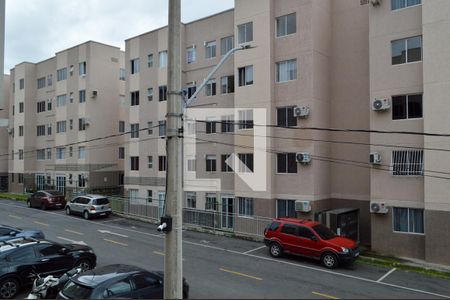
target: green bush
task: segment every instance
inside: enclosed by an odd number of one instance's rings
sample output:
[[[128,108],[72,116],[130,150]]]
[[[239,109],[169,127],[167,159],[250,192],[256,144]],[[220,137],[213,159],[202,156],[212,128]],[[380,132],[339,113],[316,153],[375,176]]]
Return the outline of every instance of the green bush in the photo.
[[[26,201],[28,199],[28,195],[20,194],[4,193],[0,193],[0,200],[1,198],[6,199],[11,199],[21,201]]]

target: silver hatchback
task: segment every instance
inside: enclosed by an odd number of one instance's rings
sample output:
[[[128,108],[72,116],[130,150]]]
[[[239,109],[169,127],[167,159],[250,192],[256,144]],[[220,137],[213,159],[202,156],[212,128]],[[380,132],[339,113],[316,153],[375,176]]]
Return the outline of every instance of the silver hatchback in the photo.
[[[66,206],[65,209],[67,215],[75,214],[82,215],[86,220],[93,217],[99,216],[103,216],[108,217],[112,212],[108,198],[104,196],[100,195],[84,195],[73,198]]]

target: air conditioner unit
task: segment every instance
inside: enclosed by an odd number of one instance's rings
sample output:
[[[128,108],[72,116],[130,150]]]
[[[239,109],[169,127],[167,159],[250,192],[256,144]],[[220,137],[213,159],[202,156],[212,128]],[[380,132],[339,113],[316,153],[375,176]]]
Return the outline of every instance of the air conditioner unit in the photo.
[[[372,110],[377,111],[383,111],[388,110],[392,107],[391,106],[389,99],[375,99],[372,103]]]
[[[295,107],[294,110],[294,117],[299,117],[304,118],[310,115],[310,108],[306,106],[302,106],[304,107]]]
[[[96,90],[92,91],[92,95],[91,98],[96,98],[98,96],[98,92],[99,91]]]
[[[370,213],[377,214],[387,214],[388,212],[388,208],[387,208],[385,203],[381,202],[371,202],[370,205]]]
[[[370,2],[372,5],[373,6],[379,6],[381,4],[382,0],[370,0]]]
[[[311,205],[311,201],[296,201],[295,204],[295,211],[299,212],[303,212],[306,213],[311,212],[312,208]]]
[[[382,161],[381,154],[376,152],[372,152],[371,154],[370,152],[370,159],[369,159],[371,164],[376,165],[380,165]]]
[[[296,156],[296,162],[298,163],[305,164],[309,164],[311,161],[311,155],[309,153],[305,153],[303,152],[301,153],[297,153]]]
[[[85,119],[84,122],[85,126],[90,126],[91,124],[91,120],[89,119]]]
[[[8,135],[9,133],[11,135],[13,133],[13,129],[11,128],[7,128]]]

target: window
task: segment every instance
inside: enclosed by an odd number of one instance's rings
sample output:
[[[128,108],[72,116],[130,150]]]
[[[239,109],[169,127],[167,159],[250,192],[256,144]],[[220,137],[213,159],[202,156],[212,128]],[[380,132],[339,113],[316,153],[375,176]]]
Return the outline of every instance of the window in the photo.
[[[37,113],[45,112],[46,106],[46,105],[45,101],[39,101],[41,102],[37,102]]]
[[[253,120],[253,110],[245,110],[243,111],[239,111],[239,129],[242,130],[248,129],[252,129],[254,125]]]
[[[159,171],[166,171],[167,169],[167,157],[165,156],[159,156]]]
[[[24,127],[23,126],[19,126],[19,137],[22,137],[24,134]]]
[[[240,161],[239,164],[239,172],[246,173],[253,173],[254,169],[254,155],[252,154],[239,154],[238,156]]]
[[[148,156],[148,168],[151,169],[153,168],[153,156]]]
[[[288,35],[296,33],[296,13],[292,13],[294,14],[291,14],[279,17],[276,19],[277,33],[277,37],[287,36]]]
[[[43,77],[38,79],[37,80],[37,89],[41,89],[45,87],[46,79],[47,78]]]
[[[47,135],[52,135],[52,124],[47,124]]]
[[[232,169],[233,162],[232,160],[228,161],[228,163],[227,164],[227,160],[231,158],[232,156],[227,154],[225,155],[221,155],[221,171],[226,173],[229,172],[233,172],[233,167]]]
[[[234,93],[235,90],[234,81],[235,78],[233,74],[232,76],[226,76],[221,78],[221,93],[224,94],[229,94]]]
[[[239,81],[239,85],[240,87],[244,86],[253,85],[254,81],[253,80],[253,66],[247,66],[238,69]]]
[[[131,74],[136,74],[140,72],[140,59],[138,58],[134,59],[132,59],[131,62]]]
[[[290,127],[297,126],[297,119],[294,115],[294,107],[285,107],[283,108],[277,108],[277,126],[282,127]]]
[[[217,205],[216,194],[206,194],[205,199],[205,210],[210,210],[217,211]]]
[[[70,130],[73,130],[73,120],[71,120],[73,119],[69,120],[69,126]]]
[[[130,282],[129,279],[124,279],[119,282],[113,284],[106,288],[106,289],[103,294],[103,298],[121,298],[117,296],[127,295],[131,294],[132,290],[132,287]]]
[[[216,132],[216,126],[217,122],[215,121],[208,121],[204,124],[206,125],[206,134],[215,134]]]
[[[422,176],[424,171],[423,168],[423,150],[419,150],[415,151],[392,151],[392,171],[394,176]]]
[[[285,217],[294,218],[296,217],[295,204],[295,200],[277,200],[277,218],[283,218]]]
[[[65,68],[57,70],[57,82],[62,81],[67,79],[67,68]]]
[[[25,83],[24,79],[20,79],[19,82],[19,89],[22,90],[24,89],[24,85]]]
[[[392,64],[395,65],[408,63],[420,61],[422,60],[422,36],[413,37],[394,41],[391,42],[392,52]]]
[[[166,121],[159,121],[159,137],[165,137],[166,135]]]
[[[147,190],[147,202],[151,203],[152,201],[153,203],[153,191],[151,190]]]
[[[206,172],[216,172],[216,156],[214,155],[206,155]]]
[[[120,160],[124,160],[125,158],[125,148],[123,147],[119,147],[119,158]]]
[[[423,209],[402,208],[398,208],[394,207],[393,210],[393,224],[394,232],[412,233],[419,234],[424,234],[424,213]]]
[[[67,150],[63,147],[57,147],[56,150],[56,158],[57,160],[61,160],[65,158],[65,150]]]
[[[45,125],[41,125],[37,126],[37,135],[38,137],[43,136],[45,136],[46,130]],[[19,130],[19,137],[20,135],[20,128]]]
[[[124,81],[126,80],[126,73],[125,69],[121,68],[120,67],[119,74],[119,80]]]
[[[391,0],[391,10],[395,10],[402,9],[408,7],[419,5],[421,4],[421,0]]]
[[[86,187],[86,177],[82,174],[78,174],[78,187]]]
[[[53,75],[51,74],[47,76],[47,86],[52,86],[53,79]]]
[[[165,68],[167,67],[168,59],[168,52],[166,51],[162,51],[160,52],[159,53],[159,67],[160,69]]]
[[[165,101],[167,101],[167,86],[160,86],[159,89],[159,100],[160,102]]]
[[[196,172],[196,159],[194,158],[189,158],[191,159],[187,159],[187,171],[190,172]]]
[[[234,132],[234,116],[232,115],[228,116],[224,116],[222,117],[221,128],[222,133],[227,133]]]
[[[73,103],[74,98],[73,97],[73,92],[70,92],[69,101],[71,103]]]
[[[79,75],[81,76],[85,76],[87,73],[87,66],[86,62],[81,62],[83,63],[79,63]]]
[[[131,106],[138,106],[139,104],[139,91],[134,91],[136,92],[131,92]]]
[[[215,96],[216,94],[216,81],[213,79],[207,82],[205,90],[205,94],[207,97],[210,96]]]
[[[20,102],[19,105],[19,113],[23,113],[24,111],[24,102]]]
[[[69,148],[69,157],[73,157],[73,148],[71,145]]]
[[[298,226],[289,224],[284,224],[281,230],[281,233],[283,233],[291,235],[297,235],[298,230]]]
[[[191,84],[189,86],[188,84],[187,91],[187,98],[189,99],[195,94],[196,90],[197,89],[195,85]]]
[[[253,41],[253,23],[251,22],[244,24],[238,26],[238,43],[241,44],[248,43]]]
[[[139,124],[130,124],[131,130],[130,129],[131,133],[131,138],[139,138],[139,133],[140,129],[139,128]]]
[[[79,93],[79,103],[85,103],[86,101],[86,91],[84,90],[80,90]]]
[[[24,182],[24,174],[18,174],[18,182],[19,184],[23,184]],[[22,159],[23,161],[23,158]]]
[[[216,41],[210,41],[205,44],[205,58],[208,59],[215,58],[216,56]]]
[[[36,159],[39,160],[45,160],[45,149],[40,149],[36,151],[37,157]]]
[[[191,46],[186,49],[186,60],[187,64],[191,64],[195,62],[196,60],[196,48],[195,46]]]
[[[124,133],[125,131],[125,121],[119,121],[119,133]]]
[[[393,96],[392,99],[393,106],[392,115],[393,120],[413,119],[418,118],[422,118],[423,116],[422,93],[417,95],[409,95]]]
[[[56,133],[62,133],[66,132],[66,121],[59,121],[56,123],[57,129]]]
[[[74,67],[72,64],[69,69],[69,72],[70,76],[73,76]]]
[[[153,122],[148,122],[147,125],[148,131],[148,135],[153,135]]]
[[[282,174],[297,174],[297,170],[296,153],[286,153],[282,154],[277,154],[277,173]]]
[[[131,163],[131,171],[139,171],[139,157],[130,157]]]
[[[295,59],[291,60],[280,62],[276,64],[276,79],[277,83],[292,81],[297,79],[297,61],[298,60]]]
[[[53,100],[49,99],[47,101],[47,110],[50,111],[52,110],[52,101]]]
[[[188,208],[195,209],[196,207],[196,193],[194,192],[190,193],[186,193],[187,207]]]
[[[82,159],[82,160],[86,159],[86,148],[85,146],[82,146],[78,147],[78,159]]]
[[[80,118],[79,121],[79,131],[85,131],[87,126],[88,122],[85,118]]]
[[[46,150],[47,154],[47,159],[50,160],[51,160],[52,156],[52,149],[51,148],[47,148]]]
[[[251,198],[244,198],[240,197],[238,198],[239,202],[239,208],[238,213],[239,211],[239,216],[250,217],[252,217],[254,213],[253,212],[253,199]]]
[[[24,150],[20,149],[22,150],[19,150],[19,160],[23,160],[24,158]]]
[[[130,189],[128,190],[129,194],[129,198],[131,203],[136,203],[138,199],[139,195],[139,190],[135,189]]]
[[[61,107],[66,106],[66,98],[67,98],[65,94],[63,95],[61,95],[57,96],[56,102],[57,100],[56,107]]]
[[[148,101],[152,101],[153,99],[153,88],[148,88],[147,91],[147,95]]]
[[[154,61],[153,54],[149,54],[147,57],[147,62],[148,68],[152,68],[154,64]]]
[[[231,50],[233,49],[234,45],[234,38],[233,36],[229,36],[221,39],[221,55],[225,55],[226,54]]]
[[[32,261],[36,260],[35,253],[32,247],[28,246],[30,247],[24,247],[17,250],[12,253],[8,256],[8,259],[13,262],[27,262],[31,263]]]

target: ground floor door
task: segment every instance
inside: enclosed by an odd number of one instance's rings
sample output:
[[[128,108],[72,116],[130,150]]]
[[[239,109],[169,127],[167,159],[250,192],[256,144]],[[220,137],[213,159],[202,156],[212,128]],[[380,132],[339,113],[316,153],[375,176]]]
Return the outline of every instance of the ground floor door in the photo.
[[[56,178],[56,190],[62,193],[63,194],[65,194],[66,182],[66,177],[64,176],[57,175]]]
[[[230,196],[222,196],[221,208],[222,218],[222,228],[227,229],[233,229],[234,223],[234,214],[233,216],[234,210],[234,197]]]

